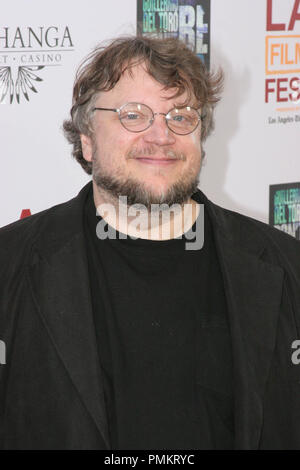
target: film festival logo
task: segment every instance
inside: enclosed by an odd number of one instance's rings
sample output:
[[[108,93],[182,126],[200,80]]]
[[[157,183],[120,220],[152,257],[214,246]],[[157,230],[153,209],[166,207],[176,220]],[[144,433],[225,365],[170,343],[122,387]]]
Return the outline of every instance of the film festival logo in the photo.
[[[266,24],[265,51],[265,103],[271,103],[276,106],[276,112],[280,113],[300,111],[300,0],[286,0],[284,3],[284,15],[282,12],[282,3],[278,0],[266,0]],[[269,124],[273,124],[277,122],[285,123],[294,122],[300,122],[300,113],[282,117],[269,117]]]
[[[65,53],[74,51],[74,47],[69,27],[47,26],[31,27],[30,26],[13,28],[9,27],[0,27],[0,104],[11,104],[15,102],[19,104],[25,100],[29,101],[32,92],[37,93],[39,88],[38,84],[44,80],[44,72],[47,67],[57,67],[61,66]]]
[[[102,203],[97,206],[96,214],[100,219],[96,227],[96,234],[99,240],[112,239],[126,239],[129,237],[132,239],[142,238],[154,240],[179,239],[183,238],[182,229],[183,228],[185,242],[184,247],[185,250],[201,250],[204,244],[204,204],[197,204],[198,214],[194,223],[192,225],[193,215],[193,209],[192,204],[188,203],[182,204],[151,204],[149,211],[144,204],[127,205],[127,196],[119,196],[118,206],[108,203]],[[174,219],[180,222],[175,228]]]
[[[210,0],[137,0],[137,30],[143,34],[155,34],[161,37],[177,37],[184,42],[199,56],[209,70],[210,64]]]

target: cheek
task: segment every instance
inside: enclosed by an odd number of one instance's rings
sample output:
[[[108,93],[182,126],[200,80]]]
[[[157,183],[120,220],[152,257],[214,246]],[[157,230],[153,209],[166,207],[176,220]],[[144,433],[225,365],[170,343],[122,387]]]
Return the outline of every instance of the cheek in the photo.
[[[98,133],[97,138],[98,159],[100,160],[102,165],[106,168],[114,167],[118,166],[119,167],[123,166],[126,162],[125,161],[125,157],[128,152],[132,147],[134,145],[132,137],[127,135],[119,129],[116,130],[118,131],[114,131],[110,128],[106,128],[106,133],[103,128],[101,132]]]
[[[188,162],[193,165],[197,165],[201,158],[201,150],[200,139],[198,134],[191,134],[190,137],[189,142],[183,147],[184,153],[185,153],[187,158],[187,162]]]
[[[195,148],[195,151],[200,151],[201,147],[200,142],[200,134],[198,133],[194,133],[192,134],[191,135],[191,139],[192,143]]]

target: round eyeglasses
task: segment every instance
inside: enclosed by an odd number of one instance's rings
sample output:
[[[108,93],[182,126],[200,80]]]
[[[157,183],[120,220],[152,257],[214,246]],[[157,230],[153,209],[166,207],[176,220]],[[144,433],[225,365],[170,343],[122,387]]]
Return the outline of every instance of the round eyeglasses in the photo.
[[[153,123],[156,115],[161,115],[165,116],[166,124],[170,130],[176,134],[182,135],[186,135],[191,133],[198,127],[199,123],[203,118],[195,108],[189,106],[171,109],[168,113],[154,113],[150,107],[144,104],[133,102],[123,104],[120,108],[111,108],[95,107],[92,111],[98,110],[103,111],[110,111],[118,113],[119,119],[123,127],[129,131],[138,133],[144,131],[150,127]]]

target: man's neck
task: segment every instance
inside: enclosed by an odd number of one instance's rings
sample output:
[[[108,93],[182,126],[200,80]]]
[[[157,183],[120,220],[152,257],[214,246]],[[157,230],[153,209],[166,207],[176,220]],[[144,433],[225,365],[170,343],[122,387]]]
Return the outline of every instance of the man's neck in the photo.
[[[116,230],[130,236],[144,239],[155,240],[166,240],[180,237],[192,227],[198,216],[200,208],[196,201],[190,198],[186,203],[180,205],[176,204],[166,208],[158,210],[148,209],[144,208],[140,210],[138,206],[129,206],[120,200],[110,196],[107,192],[99,189],[93,181],[93,194],[95,206],[99,215],[112,227]]]

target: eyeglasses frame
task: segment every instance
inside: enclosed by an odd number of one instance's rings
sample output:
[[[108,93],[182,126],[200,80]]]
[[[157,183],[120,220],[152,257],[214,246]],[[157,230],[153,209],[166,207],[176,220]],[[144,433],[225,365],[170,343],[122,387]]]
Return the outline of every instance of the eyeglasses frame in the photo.
[[[175,107],[170,109],[167,113],[158,113],[160,112],[154,113],[153,111],[149,106],[143,103],[133,102],[129,102],[124,104],[119,108],[112,108],[96,107],[92,108],[92,111],[99,110],[109,111],[118,113],[119,120],[121,124],[127,131],[137,133],[143,132],[151,127],[151,126],[154,122],[155,116],[157,115],[161,115],[165,116],[165,121],[167,126],[170,131],[178,135],[187,135],[193,132],[197,129],[198,125],[201,120],[202,122],[205,117],[205,115],[202,116],[197,109],[189,106],[189,108],[194,110],[197,112],[198,116],[198,121],[196,126],[192,131],[182,134],[176,132],[172,129],[170,128],[168,124],[168,120],[166,116],[174,109],[181,109]],[[122,122],[120,115],[121,110],[126,106],[129,104],[133,104],[146,106],[151,112],[153,117],[154,118],[150,119],[149,124],[145,129],[139,131],[129,130]]]

